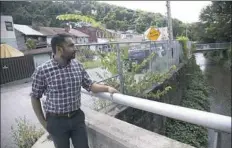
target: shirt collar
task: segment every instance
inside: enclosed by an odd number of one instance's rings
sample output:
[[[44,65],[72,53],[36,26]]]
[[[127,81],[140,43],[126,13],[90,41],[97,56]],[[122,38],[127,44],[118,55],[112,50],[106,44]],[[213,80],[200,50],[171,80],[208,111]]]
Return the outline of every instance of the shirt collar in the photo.
[[[54,65],[59,67],[60,68],[70,67],[72,62],[72,59],[66,66],[62,66],[53,58],[52,57],[52,62]]]

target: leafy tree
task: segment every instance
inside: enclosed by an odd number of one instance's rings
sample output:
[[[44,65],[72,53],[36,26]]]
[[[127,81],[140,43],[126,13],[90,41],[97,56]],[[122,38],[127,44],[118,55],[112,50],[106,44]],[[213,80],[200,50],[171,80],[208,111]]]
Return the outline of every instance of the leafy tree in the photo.
[[[190,39],[196,40],[202,42],[208,43],[219,42],[227,42],[231,41],[231,17],[232,3],[228,1],[213,1],[212,4],[208,5],[206,8],[202,9],[200,16],[200,22],[195,23],[191,24],[190,29],[190,34],[191,38]]]

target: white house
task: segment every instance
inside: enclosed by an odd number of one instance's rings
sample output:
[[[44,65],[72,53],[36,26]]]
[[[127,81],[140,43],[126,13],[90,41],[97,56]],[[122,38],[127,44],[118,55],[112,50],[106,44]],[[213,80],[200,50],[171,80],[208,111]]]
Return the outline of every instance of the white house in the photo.
[[[14,29],[14,25],[12,16],[7,16],[1,15],[1,43],[5,43],[17,49],[18,49],[16,38],[15,32]]]

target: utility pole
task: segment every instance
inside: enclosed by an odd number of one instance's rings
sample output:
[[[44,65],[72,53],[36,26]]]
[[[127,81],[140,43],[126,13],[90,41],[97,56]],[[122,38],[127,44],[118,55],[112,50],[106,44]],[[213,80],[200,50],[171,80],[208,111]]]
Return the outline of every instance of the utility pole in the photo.
[[[173,34],[172,23],[171,12],[170,5],[170,1],[165,1],[167,2],[166,7],[167,5],[167,16],[168,22],[167,20],[168,24],[168,28],[169,40],[170,44],[173,39]]]
[[[186,27],[186,37],[188,37],[187,34],[188,34],[187,31],[187,24]]]
[[[169,64],[172,64],[173,66],[173,51],[174,53],[172,45],[173,37],[172,21],[171,15],[170,2],[171,1],[166,1],[167,13],[168,30],[168,37],[169,35],[168,40],[169,38],[168,45],[168,51],[169,49],[168,54],[169,52],[168,56],[168,60],[167,67],[169,70]],[[171,50],[171,54],[170,56],[170,52]]]

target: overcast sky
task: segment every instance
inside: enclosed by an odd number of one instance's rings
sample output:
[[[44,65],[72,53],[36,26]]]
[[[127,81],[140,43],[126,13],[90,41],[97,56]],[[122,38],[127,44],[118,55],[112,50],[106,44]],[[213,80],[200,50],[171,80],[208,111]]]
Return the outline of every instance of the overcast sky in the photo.
[[[176,18],[182,21],[183,22],[188,23],[195,22],[199,20],[199,15],[201,11],[201,9],[210,4],[212,2],[208,1],[172,1],[170,2],[171,8],[171,14],[173,18]],[[167,10],[166,7],[166,1],[103,1],[106,3],[124,7],[135,10],[138,9],[150,12],[157,12],[163,14],[164,16]]]

